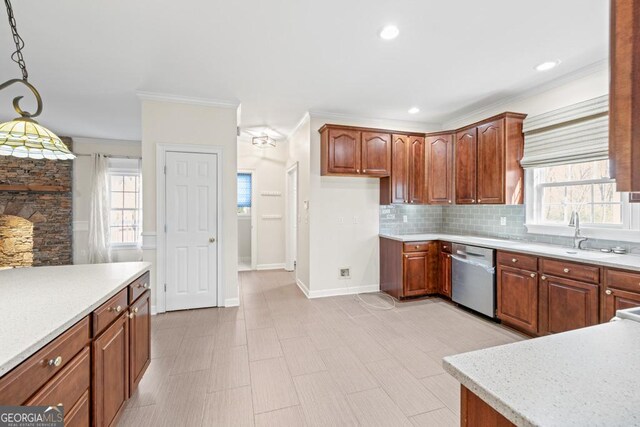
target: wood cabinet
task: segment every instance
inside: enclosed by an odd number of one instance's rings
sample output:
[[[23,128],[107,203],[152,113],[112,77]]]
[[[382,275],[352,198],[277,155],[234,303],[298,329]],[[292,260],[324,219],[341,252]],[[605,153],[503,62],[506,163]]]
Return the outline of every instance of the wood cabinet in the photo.
[[[608,321],[615,316],[617,310],[640,307],[640,273],[630,272],[618,270],[608,269],[605,272],[604,303],[602,322]]]
[[[610,65],[609,154],[612,177],[616,179],[616,191],[640,191],[640,80],[637,76],[640,72],[640,0],[611,0],[610,27]]]
[[[128,313],[125,312],[93,342],[93,385],[92,389],[93,411],[93,425],[98,427],[115,425],[129,395],[129,330]]]
[[[380,252],[381,256],[380,271],[381,290],[398,299],[420,296],[437,293],[439,288],[438,281],[438,242],[417,242],[403,243],[392,239],[380,238]]]
[[[450,132],[445,134],[427,135],[425,139],[426,157],[426,181],[427,203],[437,205],[448,205],[453,203],[453,136]]]
[[[513,113],[505,113],[456,131],[454,143],[455,183],[456,204],[523,204],[524,174],[519,162],[522,156],[524,145],[524,140],[522,132],[522,123],[526,115]]]
[[[539,333],[543,335],[564,332],[584,327],[595,325],[599,323],[599,286],[595,284],[541,274],[539,285],[539,295],[540,299],[539,310]]]
[[[334,125],[325,125],[320,129],[321,137],[321,175],[353,176],[365,176],[382,177],[391,175],[391,134],[371,129]]]
[[[515,427],[515,425],[474,393],[465,387],[461,385],[461,398],[460,427]]]
[[[439,289],[438,293],[451,299],[451,268],[452,266],[451,253],[441,252],[439,255],[440,259],[439,272]]]
[[[523,270],[503,265],[498,265],[497,294],[497,317],[504,323],[517,329],[525,331],[534,335],[538,333],[538,282],[537,273],[534,271]]]
[[[143,375],[150,363],[150,337],[151,327],[150,308],[150,291],[147,290],[130,308],[129,319],[130,355],[130,377],[129,386],[130,394],[134,393]]]
[[[425,187],[425,173],[426,161],[425,142],[424,137],[416,135],[392,134],[392,172],[390,177],[382,178],[380,185],[380,204],[422,204],[426,202]]]

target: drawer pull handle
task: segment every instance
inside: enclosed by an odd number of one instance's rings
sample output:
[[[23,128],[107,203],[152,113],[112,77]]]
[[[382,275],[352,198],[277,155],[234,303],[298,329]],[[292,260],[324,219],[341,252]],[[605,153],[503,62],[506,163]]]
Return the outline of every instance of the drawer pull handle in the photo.
[[[613,292],[609,289],[608,289],[604,292],[608,295],[612,295]]]
[[[54,359],[50,359],[48,362],[48,365],[51,366],[59,367],[62,363],[62,358],[63,357],[59,356]]]
[[[535,273],[531,273],[530,275],[533,279],[534,277],[535,279],[536,275]]]
[[[512,258],[512,262],[515,263],[518,261],[517,258]]]
[[[110,311],[116,311],[114,312],[118,313],[122,311],[122,308],[119,304],[115,309],[111,307],[107,310]]]
[[[139,285],[136,287],[141,288],[147,289],[148,287],[148,283],[143,283],[145,284],[137,284]]]
[[[569,268],[565,268],[563,269],[564,273],[569,273],[570,271],[570,269]]]
[[[546,276],[542,275],[544,276],[541,276],[541,280],[546,280]]]

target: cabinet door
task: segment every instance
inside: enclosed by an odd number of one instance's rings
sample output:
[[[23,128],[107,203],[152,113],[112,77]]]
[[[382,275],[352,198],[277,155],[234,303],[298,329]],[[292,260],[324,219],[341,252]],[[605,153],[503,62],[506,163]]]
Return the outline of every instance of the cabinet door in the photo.
[[[392,197],[391,202],[397,204],[409,203],[408,186],[408,168],[409,138],[405,135],[392,135],[392,158],[391,193]]]
[[[453,203],[452,184],[453,152],[453,137],[450,133],[445,135],[426,137],[427,163],[427,202],[430,204],[439,204],[445,205]]]
[[[356,175],[360,173],[360,165],[361,159],[360,155],[361,149],[361,135],[360,131],[347,129],[332,128],[328,130],[328,163],[327,168],[329,173],[342,174],[352,174]]]
[[[376,176],[389,176],[391,173],[391,135],[386,133],[362,132],[361,139],[361,173],[365,175]]]
[[[93,342],[93,358],[92,369],[94,378],[92,390],[94,426],[99,427],[115,425],[118,417],[129,395],[129,348],[128,317],[126,312],[118,318],[108,329]]]
[[[592,284],[550,276],[542,275],[540,279],[540,313],[540,334],[547,334],[558,333],[598,324],[599,320],[599,285]]]
[[[403,265],[403,296],[414,296],[426,294],[428,285],[429,275],[429,267],[428,252],[416,252],[414,253],[408,253],[404,254]]]
[[[457,133],[454,146],[455,158],[455,191],[457,204],[472,204],[476,203],[476,175],[477,139],[476,128],[474,128]]]
[[[604,314],[603,322],[607,322],[615,316],[617,310],[629,309],[630,308],[640,307],[640,293],[631,292],[627,291],[609,288],[605,291]]]
[[[409,171],[408,175],[409,189],[409,203],[414,204],[423,204],[426,202],[425,191],[425,169],[426,165],[425,152],[425,137],[411,136],[409,138]]]
[[[504,192],[505,188],[504,182],[505,178],[505,165],[504,156],[505,150],[504,127],[504,119],[481,125],[477,129],[477,203],[488,204],[505,204],[505,198]]]
[[[534,272],[506,267],[499,267],[498,271],[497,290],[497,314],[499,319],[504,323],[534,334],[538,334],[538,285],[537,274]]]
[[[440,253],[440,288],[439,293],[450,298],[451,296],[451,255],[447,253]]]
[[[150,291],[146,291],[131,307],[129,316],[130,348],[130,395],[134,393],[144,373],[150,362]]]

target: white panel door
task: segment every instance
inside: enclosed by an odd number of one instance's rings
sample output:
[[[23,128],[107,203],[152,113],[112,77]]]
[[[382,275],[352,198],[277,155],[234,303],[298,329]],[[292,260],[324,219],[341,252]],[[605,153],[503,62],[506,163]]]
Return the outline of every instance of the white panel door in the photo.
[[[166,307],[167,311],[217,306],[217,263],[218,237],[217,222],[218,208],[217,179],[217,154],[212,154],[173,152],[166,152],[166,163]]]

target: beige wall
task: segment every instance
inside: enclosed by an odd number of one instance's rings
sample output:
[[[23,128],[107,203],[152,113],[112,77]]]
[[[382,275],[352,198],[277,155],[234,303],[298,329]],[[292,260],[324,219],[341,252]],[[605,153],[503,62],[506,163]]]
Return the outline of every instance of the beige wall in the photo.
[[[124,156],[141,157],[141,142],[77,137],[73,137],[73,152],[79,155],[73,162],[73,264],[84,264],[88,262],[88,224],[91,198],[90,197],[92,175],[93,171],[92,158],[81,154],[100,153],[115,156]],[[142,259],[142,254],[140,250],[136,249],[118,249],[112,251],[113,262],[125,261],[138,261]]]
[[[285,199],[286,195],[285,180],[288,149],[286,141],[278,141],[276,147],[260,148],[252,145],[249,138],[238,138],[238,170],[249,170],[253,172],[253,181],[255,198],[256,222],[257,258],[256,263],[257,269],[283,268],[285,261]]]
[[[310,209],[305,209],[305,202],[310,200],[310,131],[310,116],[306,115],[289,138],[288,143],[288,149],[287,170],[294,165],[298,164],[298,218],[294,219],[298,221],[296,279],[301,286],[308,289],[310,279]]]
[[[157,269],[156,260],[155,239],[160,233],[156,226],[156,146],[160,143],[216,146],[223,148],[222,171],[222,207],[221,211],[223,226],[219,233],[222,238],[222,245],[219,249],[222,255],[222,275],[225,305],[238,304],[237,258],[238,254],[237,243],[237,183],[236,179],[237,163],[237,108],[220,107],[188,104],[168,101],[142,100],[142,128],[143,184],[145,188],[143,196],[143,217],[144,237],[151,243],[144,246],[144,259],[153,263]],[[158,289],[161,284],[155,284],[155,277],[152,277],[153,290]],[[155,306],[155,290],[152,294],[152,306]]]

